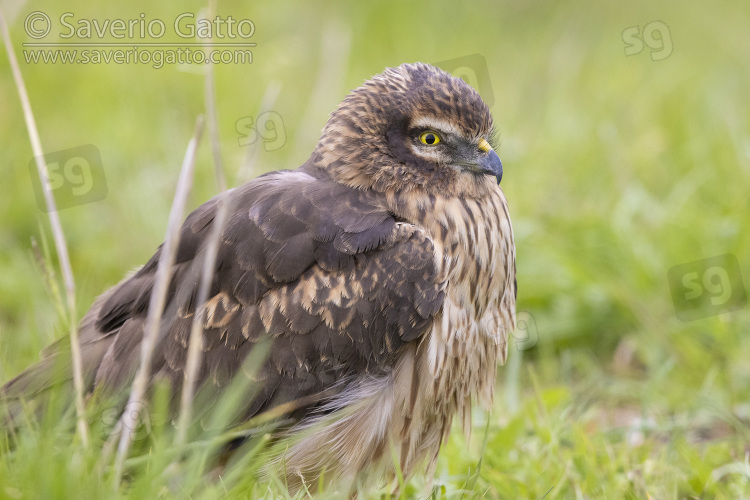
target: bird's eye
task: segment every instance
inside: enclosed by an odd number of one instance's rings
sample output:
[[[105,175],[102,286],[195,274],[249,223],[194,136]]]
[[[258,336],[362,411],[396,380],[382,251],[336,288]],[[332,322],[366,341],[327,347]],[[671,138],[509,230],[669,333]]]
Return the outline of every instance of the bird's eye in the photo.
[[[435,132],[431,131],[427,131],[420,134],[419,138],[421,143],[432,146],[438,144],[441,140],[440,136]]]

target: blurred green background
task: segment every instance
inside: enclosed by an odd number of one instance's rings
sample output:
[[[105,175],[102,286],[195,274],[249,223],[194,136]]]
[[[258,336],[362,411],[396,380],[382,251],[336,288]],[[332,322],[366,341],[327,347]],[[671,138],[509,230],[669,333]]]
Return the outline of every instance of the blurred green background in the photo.
[[[328,115],[350,90],[386,67],[406,62],[453,62],[492,104],[505,172],[502,186],[509,200],[518,256],[518,309],[530,315],[526,335],[539,341],[532,349],[511,349],[508,366],[499,370],[495,412],[477,416],[479,428],[468,447],[457,431],[443,452],[436,481],[449,497],[466,488],[490,498],[638,498],[737,497],[748,494],[750,437],[750,313],[742,300],[750,275],[750,7],[747,2],[471,2],[217,2],[217,15],[254,21],[252,64],[221,64],[214,67],[221,153],[228,180],[233,186],[266,171],[300,166],[312,151]],[[69,20],[162,19],[169,30],[178,14],[204,10],[205,2],[104,4],[64,1],[2,2],[46,153],[92,144],[99,150],[108,191],[104,199],[60,210],[77,282],[79,311],[85,311],[97,295],[149,258],[163,238],[181,161],[198,115],[204,112],[204,67],[194,65],[26,63],[24,42],[61,42],[59,16],[72,11]],[[38,208],[28,165],[33,156],[5,50],[0,55],[0,132],[4,172],[0,188],[0,378],[5,381],[33,361],[44,346],[64,334],[64,327],[31,252],[30,238],[51,238],[46,214]],[[705,298],[728,290],[732,313],[706,300],[698,305],[704,318],[683,322],[676,314],[686,303],[673,301],[667,271],[680,264],[695,272]],[[194,208],[217,192],[209,143],[203,139],[189,208]],[[52,19],[51,35],[34,41],[24,30],[24,19],[36,10]],[[727,254],[737,259],[723,266],[729,281],[709,276],[699,260]],[[13,491],[24,491],[22,463],[4,476]],[[248,123],[269,126],[247,147]],[[168,35],[159,41],[195,42]],[[481,427],[488,417],[490,424],[484,440]]]

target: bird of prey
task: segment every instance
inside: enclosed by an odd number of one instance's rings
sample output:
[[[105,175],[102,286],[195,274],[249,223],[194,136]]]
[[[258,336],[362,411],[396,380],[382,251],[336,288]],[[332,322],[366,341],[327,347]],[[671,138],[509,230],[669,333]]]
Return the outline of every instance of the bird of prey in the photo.
[[[231,210],[222,232],[202,332],[202,361],[197,386],[205,392],[219,394],[235,377],[247,377],[254,385],[237,410],[243,421],[272,410],[295,421],[283,431],[289,445],[270,463],[279,465],[291,488],[320,478],[350,485],[392,476],[397,465],[406,477],[421,469],[431,478],[439,449],[456,416],[469,431],[472,400],[487,408],[491,405],[498,362],[506,360],[508,334],[514,329],[516,291],[514,242],[506,199],[499,185],[504,168],[493,146],[493,119],[487,106],[468,83],[428,64],[415,63],[387,69],[351,92],[331,115],[310,158],[299,169],[270,172],[225,193]],[[81,320],[80,341],[87,391],[116,394],[130,386],[138,366],[146,316],[162,247],[140,270],[103,294]],[[196,296],[207,244],[219,203],[216,197],[190,213],[183,225],[152,364],[153,380],[167,381],[175,395],[182,390],[191,323],[198,307]],[[36,395],[53,383],[48,373],[55,348],[41,362],[4,386],[5,397]],[[270,345],[267,355],[250,366],[245,362],[259,345]]]

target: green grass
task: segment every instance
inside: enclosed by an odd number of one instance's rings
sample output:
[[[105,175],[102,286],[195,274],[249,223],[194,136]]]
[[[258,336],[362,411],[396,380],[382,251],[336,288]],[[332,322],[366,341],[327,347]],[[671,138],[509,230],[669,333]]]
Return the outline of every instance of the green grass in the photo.
[[[511,347],[508,366],[499,369],[494,411],[476,412],[473,436],[467,443],[456,427],[439,460],[434,498],[750,498],[750,315],[749,308],[685,323],[676,318],[666,274],[674,266],[728,253],[738,258],[747,288],[750,271],[750,123],[747,27],[750,23],[750,6],[739,2],[667,2],[598,3],[483,2],[469,6],[440,2],[407,4],[394,1],[346,6],[294,2],[285,7],[235,1],[218,3],[220,14],[252,18],[256,25],[254,63],[215,67],[222,156],[232,182],[248,150],[238,146],[237,120],[259,115],[264,92],[273,81],[281,86],[273,108],[281,117],[287,142],[278,150],[260,152],[253,176],[265,171],[300,166],[312,149],[328,114],[349,90],[385,67],[409,61],[438,62],[477,53],[487,59],[505,173],[503,187],[510,201],[518,254],[518,309],[532,314],[540,343],[524,352]],[[203,77],[192,68],[133,65],[21,65],[46,152],[93,143],[101,152],[109,192],[105,200],[60,211],[78,284],[78,311],[85,311],[97,295],[149,258],[163,237],[180,162],[197,114],[203,111]],[[145,450],[137,451],[129,487],[114,495],[108,471],[95,475],[103,431],[86,451],[69,431],[71,420],[54,415],[26,434],[12,453],[0,445],[0,498],[247,498],[285,496],[283,484],[256,482],[257,459],[242,466],[239,482],[209,481],[200,475],[202,454],[191,455],[179,471],[164,472],[172,458],[168,428]],[[4,50],[0,56],[0,132],[4,173],[0,188],[0,380],[7,380],[35,360],[43,347],[66,332],[32,255],[30,239],[50,238],[45,214],[37,209],[27,166],[32,154]],[[34,0],[22,7],[10,26],[19,59],[26,13],[40,9],[54,18],[69,10],[78,18],[175,18],[180,12],[204,7],[196,0],[172,7],[145,4],[88,6],[76,0],[58,4]],[[668,59],[652,61],[648,50],[626,57],[623,30],[663,20],[674,48]],[[201,146],[191,208],[216,194],[209,146]],[[405,489],[407,498],[423,498],[423,480],[416,477]]]

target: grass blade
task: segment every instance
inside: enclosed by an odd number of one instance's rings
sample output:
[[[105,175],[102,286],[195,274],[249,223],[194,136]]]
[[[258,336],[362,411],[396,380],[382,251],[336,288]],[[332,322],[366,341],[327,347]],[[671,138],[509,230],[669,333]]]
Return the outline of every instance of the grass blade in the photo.
[[[34,155],[51,227],[65,286],[68,311],[69,332],[71,348],[75,394],[75,404],[77,416],[77,427],[84,447],[88,446],[88,428],[85,418],[83,376],[80,346],[78,340],[76,301],[75,298],[76,288],[65,237],[56,207],[55,201],[47,181],[49,174],[30,102],[17,60],[13,51],[10,36],[4,16],[0,12],[0,28],[8,56],[12,72],[23,110],[25,120]]]
[[[188,196],[191,187],[197,147],[203,132],[204,123],[203,116],[198,116],[195,132],[187,148],[181,169],[176,192],[170,212],[168,226],[157,269],[154,287],[150,297],[148,314],[141,349],[140,365],[135,377],[126,408],[143,400],[150,378],[150,370],[153,353],[166,301],[166,296],[177,249],[179,244],[179,233]],[[124,463],[130,446],[132,430],[123,424],[116,459],[114,477],[117,489],[121,481]]]

